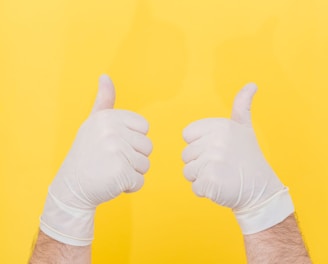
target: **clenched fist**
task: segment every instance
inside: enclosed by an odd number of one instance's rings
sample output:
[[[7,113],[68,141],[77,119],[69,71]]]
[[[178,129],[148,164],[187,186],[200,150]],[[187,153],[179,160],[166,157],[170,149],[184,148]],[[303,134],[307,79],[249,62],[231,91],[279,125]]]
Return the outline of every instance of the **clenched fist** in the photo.
[[[183,136],[188,145],[183,152],[183,160],[186,164],[184,170],[185,177],[192,182],[192,187],[195,194],[201,197],[206,197],[218,204],[232,209],[244,234],[252,234],[268,228],[282,221],[295,210],[287,189],[280,181],[264,157],[258,143],[252,127],[250,109],[253,96],[258,88],[253,84],[249,84],[242,89],[235,99],[231,119],[221,118],[208,118],[197,121],[189,125],[183,132]]]
[[[66,244],[81,246],[91,244],[93,237],[94,215],[97,206],[116,197],[123,192],[133,192],[138,190],[142,187],[144,180],[143,176],[149,168],[148,156],[152,150],[152,143],[146,136],[148,129],[148,122],[141,116],[130,111],[113,109],[115,98],[115,92],[112,81],[104,74],[99,81],[99,90],[93,110],[88,119],[84,122],[79,130],[73,145],[54,180],[50,186],[40,225],[41,230],[49,236]]]

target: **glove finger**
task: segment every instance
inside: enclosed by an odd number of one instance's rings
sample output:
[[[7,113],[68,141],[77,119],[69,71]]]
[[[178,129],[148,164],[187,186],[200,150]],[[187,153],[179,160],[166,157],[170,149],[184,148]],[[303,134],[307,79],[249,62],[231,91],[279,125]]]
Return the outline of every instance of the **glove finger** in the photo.
[[[143,175],[138,172],[134,170],[132,170],[128,176],[129,178],[130,186],[129,186],[123,191],[126,193],[130,193],[135,192],[139,190],[140,190],[144,183],[144,179]]]
[[[199,171],[200,171],[202,166],[204,166],[203,161],[200,157],[199,159],[193,160],[187,164],[184,168],[183,173],[185,177],[188,181],[194,182],[199,176]]]
[[[192,184],[192,190],[195,194],[196,196],[201,197],[205,197],[206,192],[207,180],[205,179],[199,179],[195,180]]]
[[[232,115],[231,119],[237,122],[237,123],[246,125],[251,127],[252,126],[251,121],[251,111],[250,113],[253,97],[257,90],[257,86],[253,83],[248,83],[250,84],[245,85],[242,90],[238,93],[235,99],[233,106]]]
[[[199,157],[199,158],[193,160],[186,164],[184,168],[184,174],[187,180],[192,181],[192,182],[202,177],[206,177],[209,171],[210,173],[211,171],[210,169],[208,172],[208,165],[211,164],[220,163],[224,162],[225,157],[225,153],[224,150],[217,148],[211,148],[211,149],[204,151]]]
[[[136,171],[142,174],[144,174],[148,171],[150,166],[150,162],[148,158],[147,157],[143,155],[138,152],[134,151],[132,159],[133,159],[133,166]]]
[[[216,130],[220,130],[222,128],[226,127],[230,120],[229,119],[221,118],[208,118],[200,120],[199,120],[192,123],[186,127],[183,131],[183,136],[184,140],[188,143],[192,143],[194,141],[211,132]]]
[[[136,151],[146,156],[149,156],[152,151],[152,147],[153,148],[151,140],[143,134],[139,133],[140,132],[133,131],[129,129],[125,129],[122,133],[121,135],[126,142]]]
[[[149,128],[149,124],[147,120],[145,118],[138,114],[137,113],[125,110],[116,110],[121,121],[127,127],[132,130],[146,135],[148,132]]]
[[[144,155],[134,150],[132,146],[123,139],[121,139],[120,146],[120,151],[123,156],[128,163],[132,169],[142,174],[144,174],[148,171],[150,164],[149,159]]]
[[[204,152],[207,147],[206,141],[202,144],[201,143],[200,145],[198,141],[205,141],[203,138],[200,139],[187,146],[183,151],[182,154],[182,159],[186,164],[194,160],[198,159],[200,155]]]

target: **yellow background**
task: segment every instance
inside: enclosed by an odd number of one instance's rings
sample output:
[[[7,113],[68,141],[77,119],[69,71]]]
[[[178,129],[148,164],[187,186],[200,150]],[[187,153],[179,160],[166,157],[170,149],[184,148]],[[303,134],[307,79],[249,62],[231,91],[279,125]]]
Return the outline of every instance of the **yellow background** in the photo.
[[[126,194],[97,208],[93,263],[246,263],[242,235],[230,210],[195,196],[182,174],[181,152],[185,145],[180,132],[191,121],[210,116],[229,117],[234,96],[245,83],[252,81],[260,86],[253,105],[253,119],[258,138],[265,155],[284,183],[290,187],[299,218],[302,231],[314,263],[328,263],[327,239],[328,195],[327,139],[328,91],[328,2],[324,0],[229,1],[145,0],[108,1],[102,0],[86,1],[0,0],[0,205],[1,263],[26,263],[37,228],[49,185],[70,147],[79,126],[88,115],[97,91],[97,78],[102,73],[108,73],[113,79],[117,89],[116,107],[133,110],[145,116],[151,124],[149,135],[155,145],[143,190],[134,194]]]

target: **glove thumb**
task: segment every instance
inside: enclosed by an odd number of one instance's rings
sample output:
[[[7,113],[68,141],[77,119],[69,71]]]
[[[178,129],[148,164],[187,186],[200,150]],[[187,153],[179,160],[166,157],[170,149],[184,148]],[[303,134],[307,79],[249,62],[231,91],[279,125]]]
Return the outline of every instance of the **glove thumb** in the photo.
[[[243,125],[251,126],[251,113],[250,111],[253,97],[257,90],[257,86],[253,83],[248,83],[250,84],[245,85],[241,91],[239,92],[235,98],[233,106],[232,115],[231,119]]]
[[[95,113],[106,109],[111,109],[114,107],[115,99],[115,89],[112,80],[106,75],[104,74],[99,77],[98,91],[94,105],[91,113]]]

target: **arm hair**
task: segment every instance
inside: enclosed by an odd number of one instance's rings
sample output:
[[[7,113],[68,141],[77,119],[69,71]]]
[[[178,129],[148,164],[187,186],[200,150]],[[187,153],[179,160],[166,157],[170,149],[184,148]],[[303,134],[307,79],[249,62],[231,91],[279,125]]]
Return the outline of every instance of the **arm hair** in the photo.
[[[296,217],[292,214],[282,222],[266,230],[250,235],[244,235],[244,239],[248,264],[282,264],[286,263],[301,264],[308,264],[312,263],[309,256],[297,224]]]
[[[32,255],[29,261],[29,264],[91,264],[91,245],[87,246],[81,246],[81,247],[64,244],[51,238],[45,234],[40,230]]]

